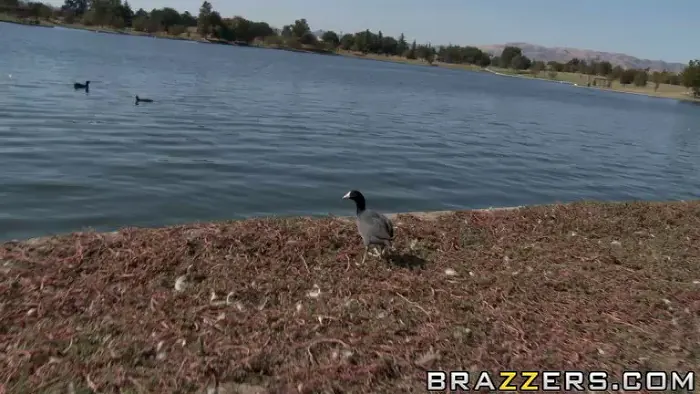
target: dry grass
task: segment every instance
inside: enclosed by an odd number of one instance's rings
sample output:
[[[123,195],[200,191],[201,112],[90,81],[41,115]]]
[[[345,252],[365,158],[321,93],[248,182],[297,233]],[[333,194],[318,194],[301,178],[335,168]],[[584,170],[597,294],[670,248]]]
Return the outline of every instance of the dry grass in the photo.
[[[689,99],[688,94],[688,89],[682,86],[679,86],[667,84],[660,84],[657,90],[654,90],[655,84],[651,82],[647,83],[647,85],[642,87],[634,86],[633,84],[627,85],[621,85],[618,80],[614,80],[610,89],[616,91],[631,93],[635,93],[652,96],[682,99]],[[562,72],[557,74],[556,80],[560,80],[575,83],[582,86],[586,85],[588,81],[588,76],[583,74]],[[538,76],[547,78],[548,72],[543,72]]]
[[[700,370],[700,202],[684,203],[574,204],[489,212],[461,212],[423,219],[407,215],[398,215],[396,253],[391,264],[369,258],[364,268],[356,265],[363,251],[353,223],[346,219],[265,219],[153,229],[126,229],[110,234],[84,233],[0,245],[0,392],[192,392],[219,384],[223,392],[424,392],[425,369],[578,369],[602,369],[617,372],[624,369]]]
[[[628,85],[624,85],[620,84],[619,80],[614,80],[610,88],[590,86],[592,88],[627,93],[689,101],[700,101],[689,94],[689,89],[681,86],[666,84],[662,84],[655,90],[655,84],[649,81],[646,86],[639,87],[632,84]],[[490,67],[491,70],[498,73],[526,78],[533,78],[560,81],[576,84],[582,87],[586,87],[590,76],[578,73],[560,72],[556,73],[555,77],[551,79],[549,71],[543,71],[537,74],[527,71],[518,71],[511,69],[504,69],[496,67]]]

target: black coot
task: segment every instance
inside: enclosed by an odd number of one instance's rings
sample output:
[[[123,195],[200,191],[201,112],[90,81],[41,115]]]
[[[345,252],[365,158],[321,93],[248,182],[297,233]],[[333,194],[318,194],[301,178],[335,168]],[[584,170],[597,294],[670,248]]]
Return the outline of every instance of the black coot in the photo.
[[[151,103],[153,102],[153,100],[145,98],[141,98],[137,95],[136,97],[135,95],[135,103],[137,106],[140,102]]]
[[[86,81],[85,84],[78,83],[74,83],[74,89],[76,90],[81,89],[87,91],[89,90],[89,87],[90,81]]]
[[[380,213],[372,210],[366,209],[366,201],[362,193],[356,190],[352,190],[343,196],[343,199],[349,199],[354,201],[356,205],[357,221],[357,228],[362,238],[365,249],[362,260],[362,265],[364,263],[370,246],[381,247],[381,255],[384,255],[386,248],[391,248],[391,244],[394,236],[394,230],[392,222],[387,217]]]

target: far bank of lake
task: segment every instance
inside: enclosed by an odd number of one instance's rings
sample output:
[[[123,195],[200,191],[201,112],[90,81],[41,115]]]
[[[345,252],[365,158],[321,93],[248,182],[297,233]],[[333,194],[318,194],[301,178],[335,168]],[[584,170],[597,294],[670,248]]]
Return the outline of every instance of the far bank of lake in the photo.
[[[590,80],[590,76],[577,73],[560,72],[553,76],[545,71],[537,73],[525,72],[517,73],[513,70],[494,67],[481,67],[476,65],[447,63],[437,61],[429,63],[422,59],[409,59],[398,56],[389,56],[341,50],[342,49],[331,50],[315,46],[309,46],[305,45],[295,48],[283,45],[260,42],[244,45],[262,48],[282,50],[304,53],[327,55],[337,55],[371,60],[392,62],[422,66],[430,66],[461,70],[484,72],[492,72],[499,75],[503,75],[546,80],[572,84],[582,87],[649,96],[695,102],[700,102],[700,99],[696,98],[689,94],[685,87],[666,84],[662,84],[655,90],[652,82],[642,87],[631,85],[621,85],[618,81],[614,81],[611,87],[607,88],[592,86],[586,86]],[[242,44],[215,39],[207,39],[191,31],[177,36],[171,35],[166,32],[150,33],[141,32],[130,28],[120,29],[61,23],[57,21],[39,21],[35,24],[24,22],[15,18],[5,16],[0,22],[15,23],[29,26],[50,27],[58,27],[90,31],[96,33],[140,36],[164,39],[193,41],[202,43],[232,45],[237,46]]]

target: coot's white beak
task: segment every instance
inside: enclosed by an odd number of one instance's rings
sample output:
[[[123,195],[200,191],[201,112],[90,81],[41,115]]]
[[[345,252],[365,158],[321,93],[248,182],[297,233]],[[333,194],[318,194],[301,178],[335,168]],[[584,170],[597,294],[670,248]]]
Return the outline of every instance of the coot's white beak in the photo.
[[[349,199],[350,197],[350,193],[352,192],[348,192],[341,198],[344,199]]]

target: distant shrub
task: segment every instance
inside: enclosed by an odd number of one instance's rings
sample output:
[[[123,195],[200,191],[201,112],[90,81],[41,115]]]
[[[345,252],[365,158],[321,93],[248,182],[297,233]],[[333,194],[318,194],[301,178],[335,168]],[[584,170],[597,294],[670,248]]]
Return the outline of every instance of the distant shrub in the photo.
[[[269,36],[267,37],[266,37],[262,40],[265,45],[270,46],[280,46],[284,44],[284,39],[280,36]]]
[[[299,40],[295,37],[288,37],[285,39],[285,43],[288,47],[296,49],[301,49],[302,47],[302,45]]]
[[[179,36],[186,32],[186,27],[182,25],[174,25],[167,28],[169,34],[175,36]]]
[[[70,24],[74,24],[76,20],[76,18],[74,14],[72,13],[66,13],[66,14],[63,19],[64,23]]]
[[[641,87],[645,87],[647,85],[648,79],[648,73],[644,71],[638,71],[634,77],[633,81],[635,86]]]
[[[87,12],[82,16],[81,23],[86,26],[91,26],[95,25],[96,20],[95,15],[95,11],[91,10]]]
[[[317,39],[315,35],[314,34],[310,32],[306,32],[299,38],[299,42],[304,45],[313,45],[317,43]]]

